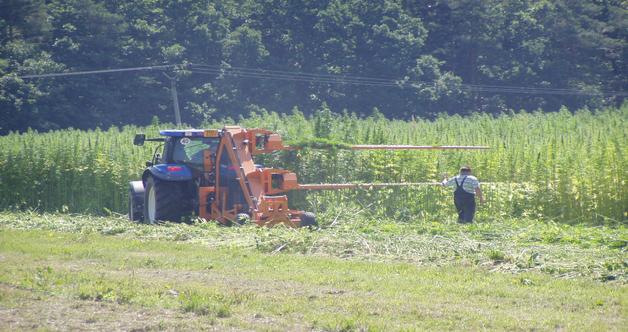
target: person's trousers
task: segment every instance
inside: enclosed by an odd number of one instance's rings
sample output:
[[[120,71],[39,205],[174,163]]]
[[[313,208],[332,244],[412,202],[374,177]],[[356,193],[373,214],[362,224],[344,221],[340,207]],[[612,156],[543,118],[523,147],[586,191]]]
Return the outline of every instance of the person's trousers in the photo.
[[[475,196],[471,194],[465,195],[455,195],[454,200],[455,206],[458,213],[458,222],[463,223],[471,223],[473,220],[476,208]]]

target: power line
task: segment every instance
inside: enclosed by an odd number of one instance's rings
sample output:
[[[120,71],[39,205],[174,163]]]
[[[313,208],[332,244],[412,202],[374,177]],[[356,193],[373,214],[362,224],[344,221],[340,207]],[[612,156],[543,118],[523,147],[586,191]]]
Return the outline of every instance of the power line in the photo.
[[[244,71],[265,74],[293,75],[305,77],[340,79],[338,78],[349,80],[361,80],[385,82],[389,82],[394,79],[388,78],[379,78],[371,77],[355,76],[336,74],[322,74],[301,72],[280,70],[275,70],[256,68],[239,67],[235,66],[223,67],[216,65],[212,65],[190,64],[190,68],[197,69],[194,67],[200,67],[201,69],[222,70]]]
[[[225,71],[210,69],[201,70],[193,69],[190,72],[200,74],[213,74],[219,76],[244,77],[251,78],[284,80],[288,81],[311,82],[319,83],[340,84],[368,85],[375,86],[380,86],[399,87],[399,85],[393,82],[377,82],[358,80],[359,81],[343,78],[332,79],[322,78],[307,77],[295,75],[286,75],[266,74],[254,72],[253,73],[233,70]]]
[[[178,71],[185,70],[195,74],[215,75],[224,77],[262,79],[329,84],[352,85],[395,88],[415,88],[419,86],[432,87],[438,86],[435,82],[403,79],[332,74],[323,74],[281,70],[232,66],[228,67],[216,65],[194,64],[182,64],[180,65],[165,65],[83,71],[25,75],[20,77],[24,79],[47,78],[125,72],[172,69]],[[588,91],[559,88],[489,85],[483,85],[462,83],[457,85],[462,89],[471,92],[547,95],[603,96],[611,96],[624,97],[628,96],[628,92],[604,91]]]
[[[153,70],[173,68],[177,65],[160,65],[158,66],[152,66],[138,67],[124,68],[108,69],[98,70],[84,71],[66,72],[56,73],[40,74],[36,74],[20,76],[20,78],[24,79],[47,78],[56,77],[75,76],[86,75],[99,74],[112,73],[125,72],[140,71]]]
[[[357,85],[401,88],[414,87],[418,85],[427,86],[436,86],[435,82],[400,79],[328,74],[318,74],[277,70],[270,70],[257,68],[237,67],[222,67],[214,65],[207,65],[191,64],[188,68],[192,73],[201,74],[211,74],[220,76],[224,76],[263,79],[268,79],[319,83]],[[628,96],[627,92],[601,91],[588,91],[558,88],[513,86],[481,85],[461,83],[459,85],[462,89],[473,92],[482,92],[526,94],[567,95],[596,96],[618,96],[623,97]]]
[[[159,65],[157,66],[149,66],[139,67],[123,68],[105,69],[99,70],[81,71],[57,73],[37,74],[21,76],[22,79],[51,78],[58,77],[89,75],[111,73],[130,72],[141,71],[160,70],[172,68],[176,69],[177,65]],[[171,77],[166,75],[170,80],[171,84],[171,88],[170,88],[173,101],[173,105],[175,114],[175,118],[177,125],[181,126],[181,119],[178,102],[178,96],[176,88],[176,80],[174,76]]]

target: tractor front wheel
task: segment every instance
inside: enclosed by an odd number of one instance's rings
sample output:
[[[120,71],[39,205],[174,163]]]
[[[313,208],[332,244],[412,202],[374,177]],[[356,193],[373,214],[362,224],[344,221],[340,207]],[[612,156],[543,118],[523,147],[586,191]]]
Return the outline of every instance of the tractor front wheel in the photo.
[[[144,222],[152,224],[159,220],[166,221],[181,221],[182,218],[190,214],[192,209],[192,201],[185,189],[185,183],[181,182],[167,181],[162,181],[151,176],[146,179],[146,189],[144,207]]]

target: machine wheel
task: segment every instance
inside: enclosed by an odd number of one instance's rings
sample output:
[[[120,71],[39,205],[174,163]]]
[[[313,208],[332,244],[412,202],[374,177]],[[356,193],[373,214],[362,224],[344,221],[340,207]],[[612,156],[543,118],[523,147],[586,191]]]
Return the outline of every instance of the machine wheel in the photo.
[[[318,226],[318,224],[316,221],[316,217],[314,213],[310,212],[306,212],[301,215],[301,220],[300,227],[307,227],[311,229]]]
[[[245,225],[250,223],[251,221],[251,217],[246,213],[238,213],[234,222],[240,225]]]
[[[141,211],[137,211],[136,208],[137,205],[132,191],[130,191],[129,194],[129,203],[128,212],[129,220],[136,222],[142,220],[143,216]]]
[[[186,184],[182,182],[164,181],[157,179],[151,176],[146,179],[146,190],[144,204],[144,222],[152,224],[159,220],[164,221],[181,221],[182,218],[192,213],[192,199],[185,190]]]
[[[129,183],[128,202],[128,214],[129,220],[136,222],[143,220],[144,204],[144,187],[142,181],[132,181]]]

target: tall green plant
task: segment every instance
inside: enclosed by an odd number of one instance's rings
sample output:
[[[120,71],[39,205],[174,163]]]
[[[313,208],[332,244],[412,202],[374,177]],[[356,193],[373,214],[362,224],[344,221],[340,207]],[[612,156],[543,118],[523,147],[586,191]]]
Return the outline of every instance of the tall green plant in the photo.
[[[261,110],[256,116],[240,120],[243,126],[271,128],[282,134],[287,142],[313,143],[303,150],[261,156],[255,160],[269,167],[280,167],[295,170],[301,183],[343,182],[427,182],[439,180],[442,173],[454,174],[461,164],[470,164],[482,183],[489,203],[479,209],[479,217],[508,215],[546,218],[568,222],[627,221],[628,193],[626,187],[628,156],[626,152],[628,109],[626,104],[623,108],[594,111],[583,110],[572,113],[565,109],[555,113],[522,113],[501,116],[475,115],[470,117],[442,116],[433,121],[418,119],[408,121],[388,120],[382,117],[360,118],[352,114],[306,117],[296,109],[288,116]],[[34,131],[0,137],[0,208],[55,210],[79,212],[125,212],[128,181],[139,178],[145,161],[149,159],[155,146],[136,147],[132,145],[133,134],[140,131],[156,136],[158,127],[129,127],[90,131],[66,130],[38,133]],[[293,195],[292,205],[305,209],[320,211],[339,204],[397,217],[401,220],[414,220],[425,215],[453,215],[450,190],[431,185],[414,188],[300,193]],[[492,148],[487,151],[356,151],[340,149],[345,144],[487,145]],[[219,128],[223,123],[206,123],[207,127]],[[321,145],[320,136],[327,136],[326,144]]]

